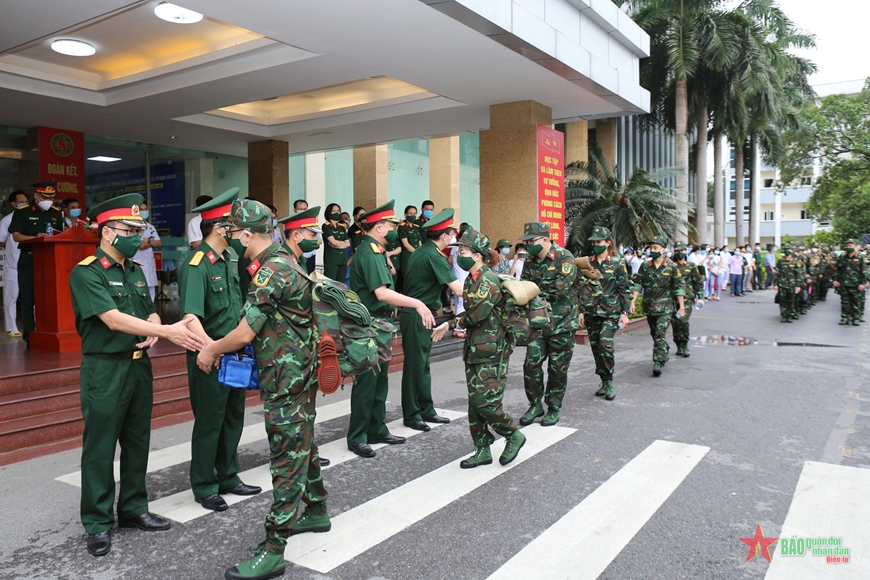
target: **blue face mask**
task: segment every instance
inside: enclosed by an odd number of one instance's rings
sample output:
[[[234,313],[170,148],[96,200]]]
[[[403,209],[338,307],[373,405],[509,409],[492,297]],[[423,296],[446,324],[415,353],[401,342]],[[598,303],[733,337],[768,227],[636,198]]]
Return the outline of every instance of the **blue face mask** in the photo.
[[[272,225],[273,229],[278,227],[278,220],[274,219],[272,221]]]
[[[510,248],[506,247],[502,249],[502,253],[505,255],[508,255],[510,252]]]
[[[143,220],[147,220],[148,219],[150,214],[148,210],[144,210],[140,211],[140,216]]]
[[[70,209],[69,213],[71,217],[77,218],[81,215],[81,211],[80,207],[75,209]]]
[[[429,218],[430,220],[433,215],[433,210],[424,210],[422,215],[423,215],[424,218],[428,220]]]
[[[707,251],[705,250],[699,250],[700,255],[706,255]]]

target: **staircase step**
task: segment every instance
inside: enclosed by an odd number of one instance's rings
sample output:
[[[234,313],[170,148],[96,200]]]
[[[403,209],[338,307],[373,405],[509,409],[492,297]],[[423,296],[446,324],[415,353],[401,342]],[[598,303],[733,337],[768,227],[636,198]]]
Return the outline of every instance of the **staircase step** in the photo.
[[[49,371],[43,371],[20,375],[5,377],[0,378],[0,395],[6,395],[33,391],[65,385],[79,385],[79,367],[77,366]]]
[[[0,395],[0,422],[27,417],[35,417],[60,411],[80,408],[80,390],[78,384],[74,384],[23,392]]]

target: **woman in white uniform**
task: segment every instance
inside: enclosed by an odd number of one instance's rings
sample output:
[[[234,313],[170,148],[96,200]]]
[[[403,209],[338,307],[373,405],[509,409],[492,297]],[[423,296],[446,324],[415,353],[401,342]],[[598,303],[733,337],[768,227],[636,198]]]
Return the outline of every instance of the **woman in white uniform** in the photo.
[[[154,255],[154,248],[161,248],[161,240],[154,227],[148,220],[149,214],[147,202],[140,205],[140,216],[145,222],[145,226],[142,233],[142,242],[139,249],[133,259],[142,264],[143,270],[149,289],[152,301],[154,301],[156,294],[157,279],[156,266]]]

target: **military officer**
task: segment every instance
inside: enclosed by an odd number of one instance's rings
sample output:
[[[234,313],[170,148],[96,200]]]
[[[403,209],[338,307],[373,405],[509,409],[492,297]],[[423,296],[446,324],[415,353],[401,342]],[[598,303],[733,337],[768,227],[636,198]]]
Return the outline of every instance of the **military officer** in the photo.
[[[589,267],[599,273],[597,277],[588,273],[582,267],[577,276],[578,282],[588,278],[597,279],[600,289],[579,315],[580,324],[586,326],[598,376],[601,383],[595,395],[610,401],[615,400],[615,390],[613,379],[615,362],[614,351],[614,337],[618,327],[628,325],[628,312],[630,300],[630,278],[625,261],[619,257],[614,246],[611,233],[605,226],[595,226],[589,239],[592,245],[592,255],[589,259]]]
[[[311,284],[297,262],[297,256],[271,243],[272,219],[268,208],[259,202],[247,199],[234,201],[229,219],[231,240],[230,245],[251,260],[249,271],[252,281],[242,312],[243,316],[238,326],[223,338],[206,346],[197,358],[198,367],[208,373],[220,354],[235,352],[253,342],[259,375],[260,395],[264,403],[265,423],[270,449],[270,466],[273,484],[273,502],[265,523],[266,539],[258,545],[253,556],[226,571],[225,577],[230,580],[271,578],[284,573],[283,553],[289,536],[304,532],[324,532],[331,529],[326,503],[328,495],[323,485],[319,457],[312,443],[318,364],[331,366],[328,372],[339,372],[337,357],[318,358],[319,333],[312,320]],[[313,220],[291,228],[292,244],[298,248],[299,239],[315,240],[317,227]],[[296,519],[301,498],[307,505],[305,512]]]
[[[549,426],[558,423],[567,383],[567,375],[574,348],[574,336],[579,324],[577,303],[574,299],[573,287],[577,273],[573,255],[550,238],[549,225],[541,222],[525,223],[523,235],[519,238],[525,242],[528,255],[520,279],[535,282],[541,290],[541,294],[549,301],[552,309],[551,327],[544,334],[529,343],[523,367],[525,392],[531,406],[520,420],[520,425],[530,425],[537,417],[543,417],[540,425]],[[548,359],[548,377],[545,391],[543,364]],[[542,400],[545,396],[548,410],[545,416]]]
[[[629,312],[634,313],[636,309],[636,298],[643,292],[643,306],[653,340],[653,376],[658,378],[669,358],[669,348],[666,338],[667,330],[676,306],[676,315],[680,318],[685,316],[684,300],[685,292],[679,270],[673,262],[664,256],[664,249],[667,243],[664,237],[655,237],[649,243],[651,261],[643,263],[633,279],[634,293]]]
[[[220,494],[255,495],[261,493],[262,488],[244,484],[238,476],[239,466],[237,449],[244,424],[246,390],[225,388],[218,381],[216,368],[205,374],[197,368],[196,353],[187,351],[187,364],[190,398],[194,421],[191,443],[190,481],[195,500],[208,510],[223,511],[229,507]],[[238,269],[238,256],[228,243],[226,235],[231,204],[238,198],[239,188],[235,187],[191,211],[203,217],[199,225],[204,238],[180,269],[179,279],[180,311],[182,316],[191,318],[190,328],[206,341],[223,337],[237,326],[241,317],[242,297]]]
[[[704,279],[698,271],[695,263],[687,261],[687,248],[685,242],[679,242],[674,245],[674,260],[684,285],[684,301],[688,301],[688,307],[684,309],[685,315],[681,317],[676,317],[676,310],[679,304],[674,305],[675,311],[671,321],[674,342],[677,347],[677,355],[687,359],[690,355],[688,344],[690,333],[689,325],[694,303],[702,306]]]
[[[114,523],[113,505],[115,498],[114,462],[116,446],[121,441],[122,451],[117,513],[120,527],[134,527],[148,531],[169,529],[170,522],[149,513],[145,479],[149,450],[153,398],[152,369],[147,351],[160,336],[191,350],[198,350],[205,343],[187,328],[188,319],[166,327],[160,324],[141,266],[131,261],[141,243],[141,232],[145,224],[139,215],[139,205],[144,201],[140,194],[128,194],[108,200],[94,207],[89,214],[92,222],[99,225],[100,244],[95,254],[84,259],[71,272],[69,283],[76,328],[82,340],[81,387],[80,397],[84,425],[81,462],[81,521],[88,535],[87,549],[94,556],[106,555],[111,547],[110,530]]]
[[[431,326],[425,325],[429,317],[423,317],[419,307],[404,307],[401,313],[400,322],[404,357],[402,381],[402,396],[403,420],[405,425],[419,431],[430,431],[429,423],[449,423],[449,419],[436,415],[431,392],[431,377],[429,361],[432,341]],[[404,294],[421,302],[433,313],[439,308],[443,284],[447,286],[457,295],[461,295],[462,287],[455,275],[451,265],[442,252],[451,243],[455,241],[454,210],[448,207],[426,221],[422,228],[427,240],[410,256],[404,274]]]
[[[361,245],[362,239],[365,235],[365,232],[361,226],[361,218],[366,213],[364,207],[358,206],[353,209],[353,216],[354,220],[348,231],[348,232],[354,251]]]
[[[863,315],[864,290],[868,282],[868,269],[863,256],[858,253],[858,242],[854,239],[848,239],[844,246],[844,253],[839,256],[834,275],[834,285],[839,291],[841,302],[841,316],[840,325],[851,324],[855,326],[859,325]]]
[[[351,246],[351,242],[348,238],[348,232],[347,225],[340,221],[341,210],[338,204],[332,203],[327,205],[324,215],[326,220],[321,227],[324,241],[324,275],[334,280],[344,284],[348,259],[345,251]]]
[[[60,231],[64,229],[63,213],[52,205],[58,188],[56,182],[39,182],[32,184],[34,192],[33,199],[28,208],[16,210],[9,227],[13,240],[19,244],[20,253],[18,265],[18,281],[21,304],[22,332],[23,338],[29,345],[29,333],[35,329],[34,308],[34,276],[33,245],[24,242],[50,235],[46,230]]]
[[[488,427],[505,438],[505,448],[499,459],[500,465],[506,465],[513,461],[526,441],[526,437],[518,428],[511,417],[504,412],[502,404],[510,355],[513,348],[512,334],[508,333],[508,317],[505,309],[500,278],[487,267],[490,256],[488,237],[468,227],[454,245],[458,247],[457,265],[469,274],[466,278],[462,294],[465,308],[462,314],[441,326],[433,335],[433,340],[440,339],[447,330],[452,328],[467,329],[463,349],[469,401],[468,406],[468,419],[475,452],[470,458],[460,461],[460,468],[467,469],[493,463],[490,448],[495,439]]]
[[[421,226],[417,220],[417,208],[412,205],[408,205],[405,209],[404,213],[405,219],[398,227],[398,240],[402,247],[402,251],[399,257],[399,277],[398,275],[396,290],[402,293],[404,285],[404,274],[407,270],[407,264],[410,257],[414,251],[422,245],[422,233]]]
[[[389,321],[394,319],[396,307],[405,307],[417,310],[425,328],[430,329],[434,326],[434,319],[428,307],[421,301],[398,293],[393,290],[393,282],[386,256],[386,246],[397,239],[398,220],[394,210],[394,199],[364,214],[361,225],[366,233],[351,265],[351,289],[358,294],[360,300],[369,310],[373,317]],[[370,458],[376,455],[370,443],[403,444],[406,438],[391,434],[385,423],[389,362],[382,362],[372,370],[355,377],[351,395],[351,413],[347,441],[348,449],[362,457]]]

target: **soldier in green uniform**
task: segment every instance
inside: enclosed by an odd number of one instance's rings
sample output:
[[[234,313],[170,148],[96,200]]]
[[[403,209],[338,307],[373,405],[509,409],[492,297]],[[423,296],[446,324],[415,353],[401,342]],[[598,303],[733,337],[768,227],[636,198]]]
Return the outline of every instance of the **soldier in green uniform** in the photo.
[[[219,354],[236,352],[252,341],[257,361],[261,398],[264,402],[265,425],[270,449],[270,468],[273,484],[273,502],[265,523],[266,539],[255,549],[253,557],[227,570],[225,576],[229,580],[271,578],[282,575],[285,567],[283,555],[289,535],[305,532],[325,532],[331,528],[326,507],[327,494],[323,485],[318,454],[312,444],[318,365],[338,365],[336,357],[318,359],[319,333],[312,320],[311,284],[298,265],[299,239],[316,240],[316,225],[291,229],[291,247],[298,251],[295,256],[271,242],[272,219],[268,208],[259,202],[247,199],[234,202],[229,220],[232,247],[252,260],[249,269],[252,279],[240,324],[223,338],[206,346],[197,358],[198,367],[209,373]],[[305,512],[296,519],[301,498],[307,505]]]
[[[424,327],[430,330],[434,325],[434,318],[426,305],[420,301],[400,294],[393,290],[393,279],[387,259],[386,245],[396,240],[398,219],[394,210],[394,199],[362,216],[362,225],[367,234],[357,251],[351,266],[351,289],[358,294],[360,300],[369,310],[373,317],[390,321],[394,318],[396,306],[416,309],[420,316]],[[402,444],[406,438],[392,435],[385,424],[389,362],[382,362],[371,371],[356,376],[352,387],[350,423],[347,438],[348,449],[362,457],[373,457],[377,454],[370,446],[375,443]]]
[[[216,368],[205,374],[197,368],[196,353],[187,351],[187,364],[190,398],[194,421],[191,443],[190,481],[195,500],[208,510],[223,511],[229,507],[220,494],[255,495],[261,492],[262,488],[244,484],[238,476],[239,466],[237,450],[244,424],[245,390],[225,388],[218,381]],[[190,328],[206,341],[225,336],[237,326],[241,317],[242,297],[238,269],[238,256],[225,238],[228,227],[227,219],[233,202],[238,198],[239,188],[235,187],[192,211],[201,215],[203,240],[181,267],[179,276],[180,314],[191,319]]]
[[[19,243],[20,255],[18,265],[18,281],[21,304],[22,332],[23,338],[29,345],[29,333],[35,329],[34,308],[34,267],[32,245],[24,242],[50,235],[46,229],[62,231],[64,227],[63,213],[52,205],[57,191],[55,182],[39,182],[32,185],[34,192],[33,201],[26,207],[15,211],[9,226],[9,230],[15,242]]]
[[[525,392],[531,406],[519,421],[521,425],[531,424],[537,417],[543,417],[540,425],[549,426],[557,424],[567,384],[567,375],[574,348],[574,335],[579,325],[579,308],[575,300],[573,287],[577,274],[573,255],[551,240],[548,224],[540,222],[525,223],[523,235],[519,238],[525,242],[528,255],[520,279],[535,282],[552,307],[551,327],[544,334],[528,344],[523,368]],[[548,359],[547,383],[545,391],[543,364]],[[545,416],[542,400],[545,396],[548,409]]]
[[[364,207],[358,206],[353,209],[353,223],[348,230],[348,234],[352,244],[354,251],[362,244],[362,240],[365,236],[365,232],[361,225],[362,216],[366,213]]]
[[[652,261],[643,263],[634,278],[634,293],[629,312],[634,313],[636,309],[636,298],[643,292],[643,306],[653,340],[653,376],[658,377],[669,358],[669,348],[666,337],[668,327],[676,306],[676,315],[680,318],[685,317],[684,298],[685,292],[680,272],[676,265],[663,254],[667,242],[662,236],[650,240],[650,254]]]
[[[169,326],[161,325],[150,295],[142,267],[131,259],[139,249],[144,222],[138,214],[143,198],[137,193],[114,198],[95,206],[89,214],[92,222],[99,225],[100,244],[95,254],[84,259],[71,272],[69,283],[76,328],[82,340],[81,387],[80,397],[84,426],[81,461],[81,521],[88,535],[87,549],[94,556],[106,555],[111,547],[110,530],[115,522],[113,507],[115,496],[114,462],[116,446],[121,445],[121,467],[117,512],[119,527],[134,527],[148,531],[169,529],[171,523],[149,513],[145,479],[149,450],[153,397],[152,370],[147,351],[161,337],[191,350],[202,348],[203,341],[187,328],[188,319]]]
[[[399,257],[399,264],[396,290],[402,293],[404,285],[404,274],[407,270],[407,264],[410,257],[414,251],[422,245],[422,230],[420,225],[417,221],[417,208],[412,205],[408,205],[404,212],[405,220],[401,222],[398,228],[398,240],[402,247],[402,251]]]
[[[602,226],[596,226],[588,240],[592,243],[592,255],[589,259],[589,266],[599,273],[597,280],[600,290],[592,295],[592,299],[583,309],[579,316],[580,324],[586,326],[598,376],[601,382],[598,391],[594,394],[612,402],[615,398],[615,390],[613,380],[615,362],[614,351],[614,337],[618,327],[628,325],[628,311],[630,300],[630,278],[625,261],[617,256],[610,231]],[[591,277],[581,269],[577,276],[578,282],[583,283]]]
[[[780,303],[781,322],[791,323],[798,318],[798,307],[799,297],[804,279],[802,264],[793,256],[794,249],[789,243],[783,246],[783,257],[778,261],[775,276],[775,283],[779,293]]]
[[[848,239],[844,246],[844,253],[839,256],[834,275],[834,285],[839,291],[841,302],[841,316],[840,325],[851,324],[858,327],[862,318],[863,310],[863,303],[865,299],[864,290],[869,281],[868,274],[868,269],[863,256],[858,253],[858,242],[854,239]]]
[[[499,459],[500,465],[506,465],[513,461],[526,441],[526,437],[518,428],[511,417],[504,412],[502,404],[510,355],[513,348],[513,336],[509,329],[500,278],[487,267],[489,260],[489,239],[481,233],[468,227],[454,245],[459,247],[458,266],[469,273],[465,281],[463,291],[464,313],[439,327],[433,335],[433,340],[439,340],[447,330],[452,328],[467,329],[463,349],[469,401],[468,406],[468,419],[476,453],[460,462],[460,467],[466,469],[493,463],[490,448],[495,439],[488,427],[505,438],[505,448]]]
[[[671,319],[671,324],[673,331],[673,339],[677,349],[676,355],[689,359],[690,353],[688,347],[688,343],[690,335],[690,320],[694,305],[703,305],[704,279],[699,272],[695,263],[687,261],[687,247],[685,243],[679,242],[674,245],[674,260],[684,285],[684,301],[688,301],[688,307],[684,309],[685,314],[681,317],[676,317],[677,302],[674,306],[675,312]]]
[[[429,362],[432,340],[431,330],[426,325],[420,310],[414,307],[404,307],[400,315],[400,323],[404,356],[402,382],[402,403],[404,424],[418,431],[429,431],[430,427],[426,423],[449,423],[449,419],[436,415],[431,392],[431,375]],[[454,212],[453,208],[448,208],[426,221],[422,228],[427,240],[410,256],[404,274],[404,294],[421,302],[434,314],[440,306],[443,285],[447,285],[457,296],[462,294],[462,285],[457,279],[449,262],[442,252],[449,244],[455,241]]]
[[[347,259],[345,251],[351,244],[348,235],[347,225],[340,221],[341,210],[338,204],[332,203],[327,205],[324,215],[326,220],[321,227],[324,243],[324,275],[333,280],[344,283],[347,266]]]

